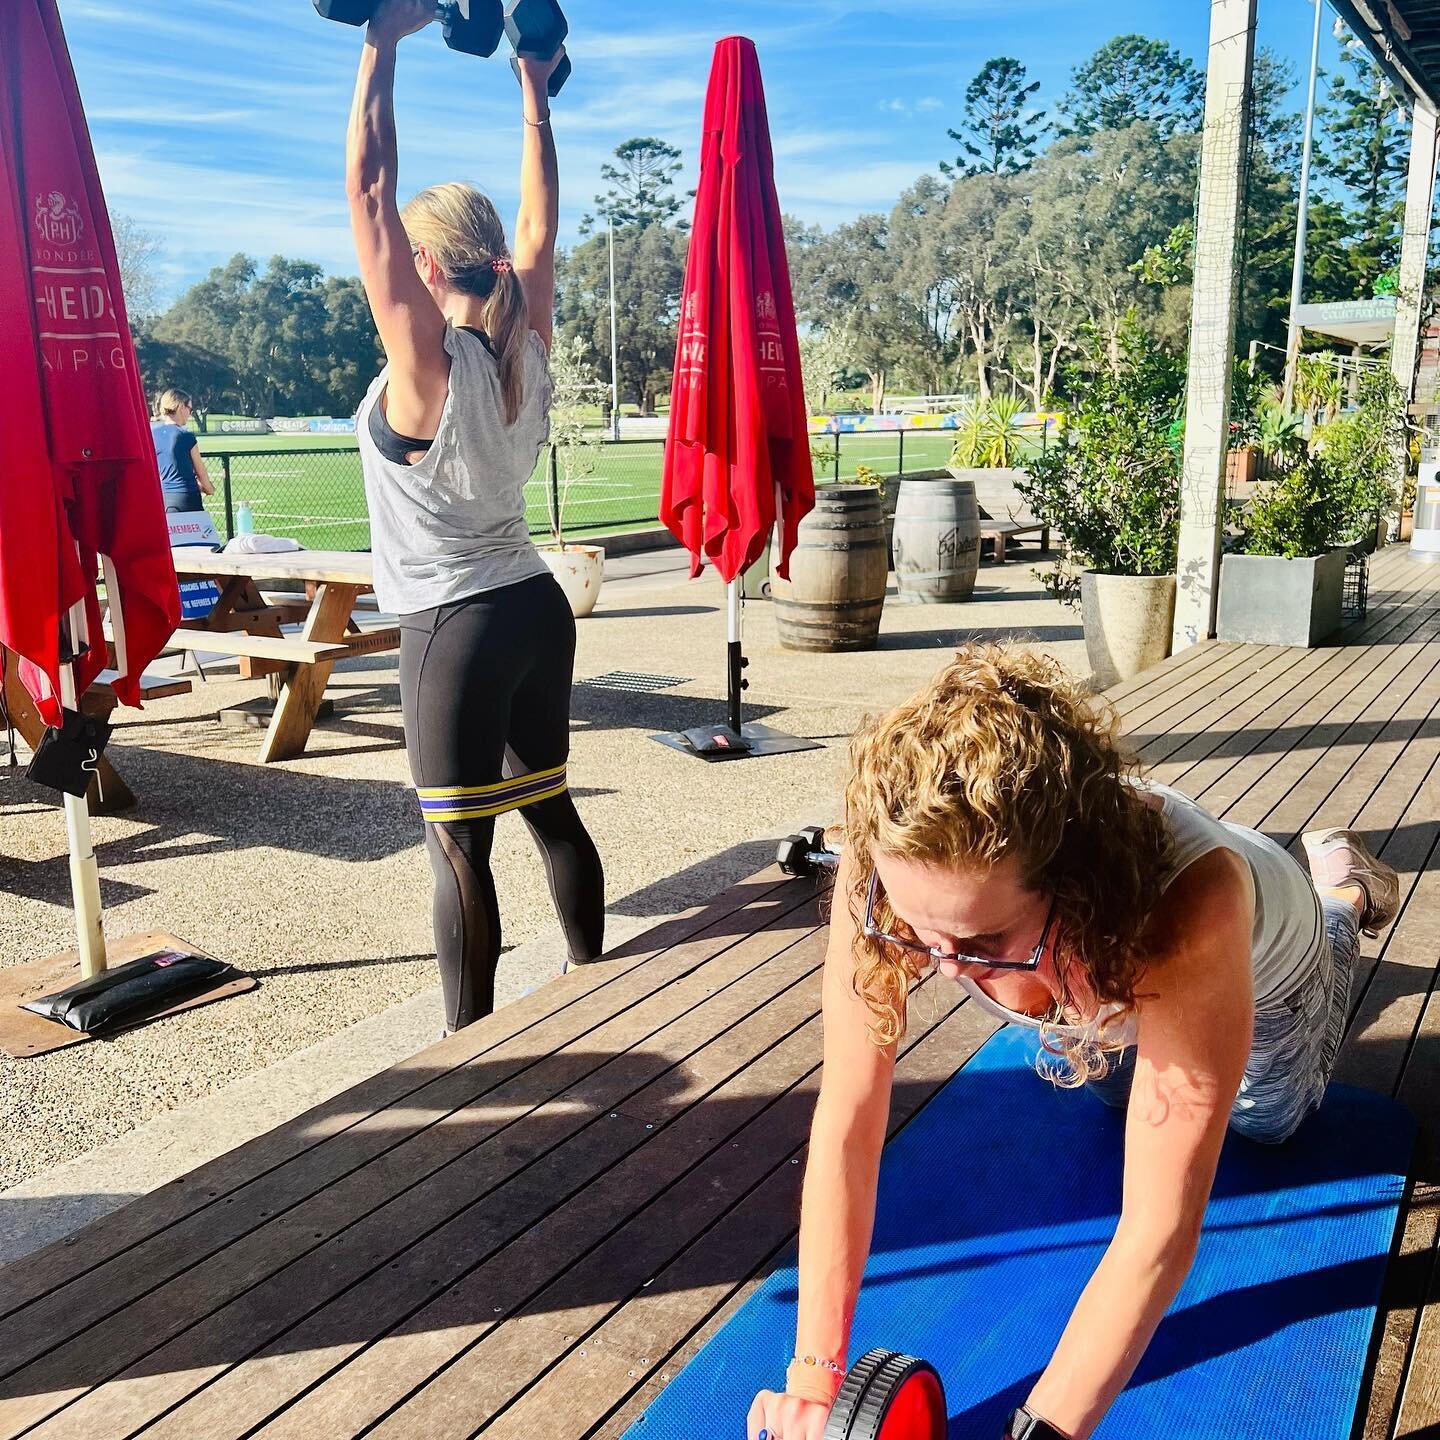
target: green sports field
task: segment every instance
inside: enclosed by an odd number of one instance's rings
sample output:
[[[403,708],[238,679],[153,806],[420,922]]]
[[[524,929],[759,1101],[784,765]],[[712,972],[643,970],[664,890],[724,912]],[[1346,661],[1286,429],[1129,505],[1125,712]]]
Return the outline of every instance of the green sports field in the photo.
[[[359,459],[353,438],[321,435],[241,437],[209,434],[199,440],[218,493],[207,503],[223,533],[225,526],[222,480],[227,472],[233,504],[250,503],[257,532],[293,537],[309,549],[368,549],[370,537]],[[567,534],[598,534],[653,525],[657,519],[663,461],[663,442],[657,439],[605,444],[598,453],[594,473],[571,485],[565,511]],[[900,436],[893,434],[842,434],[838,470],[832,459],[816,465],[817,481],[852,480],[860,464],[886,475],[900,472]],[[940,467],[947,461],[954,436],[941,432],[909,431],[904,435],[904,472]],[[527,489],[527,512],[532,534],[549,532],[543,467]],[[817,437],[828,448],[830,437]]]

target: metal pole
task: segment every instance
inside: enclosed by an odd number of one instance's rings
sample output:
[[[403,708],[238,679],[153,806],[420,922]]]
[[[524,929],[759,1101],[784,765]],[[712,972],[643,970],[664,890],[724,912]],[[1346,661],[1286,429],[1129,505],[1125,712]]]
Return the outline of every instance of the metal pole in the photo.
[[[227,454],[221,456],[222,470],[222,487],[226,536],[227,542],[235,538],[235,528],[232,483],[231,464],[231,456]]]
[[[904,459],[904,450],[905,432],[903,428],[898,431],[899,445],[897,467],[897,472],[899,476],[903,478],[905,472]]]
[[[836,483],[840,481],[841,452],[841,432],[837,429],[834,436],[833,478]]]
[[[727,626],[728,634],[727,657],[727,673],[728,725],[738,735],[742,733],[742,710],[741,695],[745,685],[743,673],[746,663],[743,657],[741,583],[738,577],[727,586]]]
[[[550,500],[552,527],[552,532],[557,543],[563,550],[564,542],[561,527],[561,514],[558,469],[558,447],[552,444],[550,448],[549,465]]]
[[[608,218],[607,223],[609,246],[609,288],[612,374],[612,439],[616,440],[620,438],[619,387],[618,376],[618,326],[615,269],[615,243],[613,218]]]
[[[1322,0],[1311,0],[1315,7],[1299,189],[1296,234],[1283,395],[1283,407],[1288,413],[1293,407],[1302,331],[1297,314],[1302,301],[1305,270],[1305,252],[1308,224],[1308,199],[1311,167],[1322,11]]]
[[[77,946],[82,980],[104,973],[107,964],[97,860],[94,851],[87,800],[67,793],[64,798],[70,873],[76,924]],[[77,655],[88,637],[82,602],[70,610],[68,625],[70,652]],[[79,711],[72,659],[60,666],[60,700],[66,710]],[[118,616],[119,608],[117,595],[110,598]]]

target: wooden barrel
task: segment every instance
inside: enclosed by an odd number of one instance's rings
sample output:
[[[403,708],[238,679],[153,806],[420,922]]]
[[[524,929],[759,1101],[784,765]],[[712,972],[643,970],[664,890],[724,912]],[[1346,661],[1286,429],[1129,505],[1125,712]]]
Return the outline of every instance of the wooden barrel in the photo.
[[[945,603],[970,598],[978,575],[981,537],[979,510],[973,481],[950,479],[905,480],[901,485],[896,508],[893,542],[896,579],[901,598],[916,603]]]
[[[831,485],[818,489],[815,508],[800,524],[797,546],[790,560],[790,581],[772,578],[772,594],[781,644],[787,649],[814,652],[840,652],[873,649],[877,642],[888,579],[885,525],[881,492],[872,487]]]

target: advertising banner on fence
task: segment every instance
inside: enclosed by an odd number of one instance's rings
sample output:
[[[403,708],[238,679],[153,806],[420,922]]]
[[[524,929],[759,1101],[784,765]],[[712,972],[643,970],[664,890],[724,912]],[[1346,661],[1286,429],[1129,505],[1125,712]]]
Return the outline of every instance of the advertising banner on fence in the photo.
[[[966,418],[960,411],[941,414],[885,414],[879,415],[859,414],[819,415],[809,417],[810,432],[814,434],[860,434],[956,430]],[[1063,417],[1055,413],[1017,414],[1013,424],[1022,429],[1051,430],[1060,426]]]
[[[265,421],[260,419],[240,418],[229,418],[210,422],[208,432],[224,435],[262,435],[271,433],[271,426]]]
[[[269,422],[273,432],[281,434],[293,434],[308,433],[310,422],[305,419],[299,419],[287,417],[276,417]]]
[[[324,434],[354,434],[356,430],[356,423],[354,419],[320,418],[309,421],[308,428],[311,433]]]

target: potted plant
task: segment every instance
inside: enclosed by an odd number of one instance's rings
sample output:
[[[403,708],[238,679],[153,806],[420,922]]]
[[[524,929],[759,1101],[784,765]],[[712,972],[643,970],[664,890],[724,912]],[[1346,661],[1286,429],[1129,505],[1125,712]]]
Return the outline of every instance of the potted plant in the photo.
[[[1032,459],[1016,484],[1034,514],[1057,533],[1062,556],[1054,568],[1038,572],[1049,590],[1064,602],[1080,605],[1093,682],[1101,690],[1142,671],[1169,655],[1175,606],[1181,469],[1180,417],[1184,390],[1184,362],[1161,349],[1132,316],[1123,321],[1112,345],[1107,337],[1092,330],[1080,358],[1067,368],[1067,383],[1073,401],[1059,443]]]
[[[1275,479],[1264,484],[1243,509],[1239,542],[1222,560],[1217,633],[1221,640],[1306,647],[1319,643],[1341,627],[1345,571],[1355,551],[1374,547],[1380,521],[1395,509],[1396,456],[1405,435],[1401,392],[1388,369],[1376,368],[1360,378],[1357,408],[1322,424],[1310,445]]]
[[[578,336],[554,346],[550,361],[552,396],[546,489],[551,541],[539,551],[561,586],[577,620],[593,613],[603,583],[605,551],[601,546],[565,541],[564,513],[572,484],[593,473],[605,432],[589,424],[588,410],[602,402],[609,388],[597,381],[583,358],[583,343]]]

